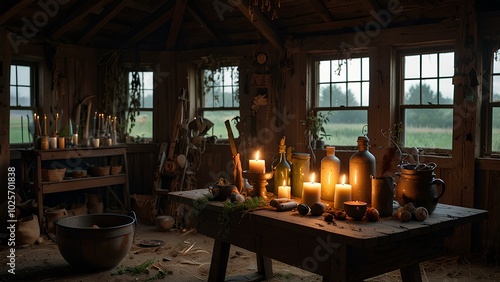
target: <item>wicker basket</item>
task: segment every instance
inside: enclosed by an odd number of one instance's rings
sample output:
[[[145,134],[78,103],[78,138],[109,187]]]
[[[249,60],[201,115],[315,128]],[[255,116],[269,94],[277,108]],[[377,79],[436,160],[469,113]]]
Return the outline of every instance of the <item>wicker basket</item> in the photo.
[[[111,175],[116,175],[120,174],[122,170],[122,166],[120,165],[114,165],[116,166],[111,166]]]
[[[110,166],[94,166],[92,169],[93,175],[96,176],[106,176],[110,174]]]
[[[43,181],[62,181],[65,175],[66,169],[67,168],[62,168],[58,169],[42,169],[42,174],[41,172],[42,180]]]

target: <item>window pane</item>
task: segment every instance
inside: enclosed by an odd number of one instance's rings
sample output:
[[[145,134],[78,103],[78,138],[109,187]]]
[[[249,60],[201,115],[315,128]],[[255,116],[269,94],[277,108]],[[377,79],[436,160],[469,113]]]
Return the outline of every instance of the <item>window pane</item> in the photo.
[[[417,80],[407,80],[409,81],[404,81],[404,104],[408,104],[419,105],[420,103],[420,82]]]
[[[17,87],[13,86],[11,86],[10,89],[10,106],[17,106]]]
[[[437,54],[424,54],[426,55],[422,55],[422,77],[437,77],[438,65]]]
[[[422,80],[421,92],[422,100],[422,104],[425,105],[431,104],[436,105],[437,103],[437,80],[435,79],[428,79],[426,80]]]
[[[336,82],[345,81],[346,79],[346,60],[333,60],[331,61],[332,65],[332,73],[331,80],[332,82]]]
[[[412,56],[405,56],[404,59],[404,78],[419,78],[420,76],[420,57],[419,55],[416,55]]]
[[[333,115],[329,117],[330,122],[324,126],[327,134],[332,135],[324,142],[329,145],[346,146],[356,146],[358,136],[362,135],[362,131],[363,127],[367,124],[367,110],[339,110],[337,111],[332,111]],[[322,112],[325,114],[328,112]]]
[[[10,110],[10,143],[12,144],[29,143],[33,142],[33,138],[30,132],[34,133],[33,126],[33,112],[30,110]],[[28,116],[29,118],[29,124],[28,121]]]
[[[18,85],[28,86],[32,83],[29,82],[31,81],[30,68],[29,66],[17,66],[17,72],[18,78],[17,76],[18,82],[17,80]]]
[[[454,74],[454,55],[453,51],[448,53],[443,53],[439,54],[440,61],[439,70],[439,76],[444,77],[442,76],[447,76],[452,77]]]
[[[318,106],[321,107],[330,107],[331,105],[331,96],[330,92],[331,88],[330,89],[329,85],[319,85],[319,92],[317,93],[318,101]]]
[[[153,108],[153,90],[144,90],[143,97],[143,102],[141,106],[141,107],[146,108]]]
[[[361,87],[360,83],[349,83],[348,86],[349,104],[347,105],[352,106],[358,106],[360,105],[361,97]]]
[[[319,71],[318,82],[322,83],[326,82],[330,82],[330,78],[332,77],[331,70],[331,65],[330,61],[321,61],[317,64],[319,64]]]
[[[30,107],[31,105],[31,91],[30,87],[27,87],[22,86],[18,87],[18,101],[19,105],[17,106]]]
[[[452,149],[452,133],[453,109],[447,109],[405,109],[404,120],[405,125],[404,130],[405,135],[404,140],[405,147],[433,148]]]
[[[237,116],[241,116],[238,110],[225,110],[223,111],[203,111],[203,118],[211,121],[215,125],[208,131],[207,135],[211,136],[215,136],[220,139],[227,139],[228,137],[227,130],[225,124],[225,120],[229,120],[232,126],[234,137],[236,138],[239,136],[238,131],[234,127],[234,122],[231,120]]]
[[[338,83],[332,85],[332,102],[333,100],[332,106],[336,107],[339,106],[348,106],[346,98],[346,92],[347,92],[345,83]]]
[[[153,115],[152,111],[145,111],[141,110],[140,113],[134,118],[136,119],[134,127],[132,129],[129,134],[131,137],[138,138],[136,137],[143,138],[152,138],[153,136]],[[127,132],[129,132],[130,126],[130,122],[127,129]]]
[[[492,110],[492,143],[491,141],[492,147],[492,151],[498,153],[500,153],[500,108],[495,106]]]
[[[439,79],[439,104],[453,104],[453,101],[454,87],[452,83],[452,79],[450,78],[446,78],[444,79]]]
[[[361,106],[369,106],[369,82],[363,82],[362,85],[362,102]]]
[[[349,59],[351,60],[347,60],[348,72],[348,81],[360,81],[361,79],[361,60],[359,59]]]
[[[368,81],[370,77],[369,74],[369,58],[365,57],[367,58],[362,58],[362,79],[366,81],[367,79]]]

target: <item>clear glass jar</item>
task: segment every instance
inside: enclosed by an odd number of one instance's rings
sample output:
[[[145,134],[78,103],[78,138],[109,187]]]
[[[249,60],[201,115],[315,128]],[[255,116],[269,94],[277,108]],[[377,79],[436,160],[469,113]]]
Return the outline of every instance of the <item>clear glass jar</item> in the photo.
[[[286,158],[286,152],[285,137],[283,137],[280,142],[279,149],[279,163],[275,166],[274,173],[274,194],[278,196],[278,186],[290,186],[291,167]]]

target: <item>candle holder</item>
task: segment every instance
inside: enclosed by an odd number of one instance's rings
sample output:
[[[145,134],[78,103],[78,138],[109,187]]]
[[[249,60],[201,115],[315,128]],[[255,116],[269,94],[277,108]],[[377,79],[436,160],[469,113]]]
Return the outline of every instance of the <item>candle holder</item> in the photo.
[[[254,197],[259,196],[265,200],[269,199],[268,198],[267,195],[267,191],[266,187],[268,183],[267,180],[271,179],[273,177],[274,173],[273,171],[262,173],[255,172],[251,172],[245,169],[242,173],[243,177],[248,179],[250,184],[253,185],[252,197]]]

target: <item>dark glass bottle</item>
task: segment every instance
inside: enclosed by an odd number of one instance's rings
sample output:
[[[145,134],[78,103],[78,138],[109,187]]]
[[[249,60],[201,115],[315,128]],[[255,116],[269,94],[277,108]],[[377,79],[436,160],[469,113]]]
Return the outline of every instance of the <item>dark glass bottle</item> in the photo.
[[[369,152],[368,147],[369,139],[365,136],[359,136],[357,141],[358,145],[358,151],[352,155],[349,161],[349,181],[352,188],[352,200],[361,201],[368,203],[371,203],[371,178],[375,176],[376,171],[376,163],[374,155]]]
[[[274,172],[274,193],[277,197],[278,193],[278,186],[289,186],[290,184],[291,169],[290,165],[287,160],[286,156],[286,152],[285,137],[283,137],[280,142],[279,147],[279,162],[276,166]]]

